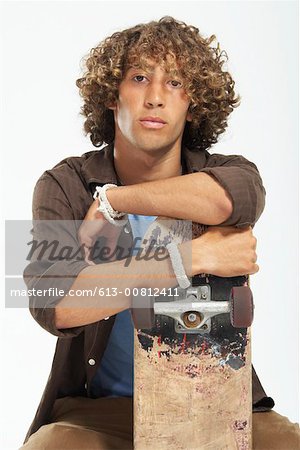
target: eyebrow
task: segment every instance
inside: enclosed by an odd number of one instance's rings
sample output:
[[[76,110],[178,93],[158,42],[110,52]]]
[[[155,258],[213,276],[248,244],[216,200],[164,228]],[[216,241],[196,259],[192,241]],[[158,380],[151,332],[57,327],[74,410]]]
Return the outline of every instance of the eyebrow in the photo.
[[[150,73],[154,73],[155,67],[154,65],[153,68],[149,67],[151,68],[136,67],[132,66],[134,67],[128,67],[128,68],[126,72],[127,75],[129,71],[140,71],[138,70],[144,71]],[[165,71],[165,75],[168,76],[174,76],[176,78],[183,80],[183,78],[179,73],[176,75],[172,74],[169,72]]]

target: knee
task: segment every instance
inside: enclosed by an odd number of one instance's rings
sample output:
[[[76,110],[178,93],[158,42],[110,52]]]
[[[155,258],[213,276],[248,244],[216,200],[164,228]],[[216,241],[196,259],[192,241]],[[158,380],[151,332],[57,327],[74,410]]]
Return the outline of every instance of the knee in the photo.
[[[30,436],[28,440],[19,450],[57,450],[58,448],[62,448],[63,441],[65,440],[67,429],[69,427],[65,427],[56,423],[50,423],[52,424],[43,425],[40,429]]]
[[[300,439],[300,434],[298,425],[290,422],[287,417],[282,416],[274,411],[267,412],[255,413],[253,415],[253,450],[263,450],[267,449],[278,450],[293,450],[299,449]]]

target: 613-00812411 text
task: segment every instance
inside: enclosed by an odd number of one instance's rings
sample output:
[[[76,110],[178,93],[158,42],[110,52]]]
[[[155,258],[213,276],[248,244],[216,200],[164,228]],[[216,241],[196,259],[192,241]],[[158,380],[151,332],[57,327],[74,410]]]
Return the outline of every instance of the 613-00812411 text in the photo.
[[[29,297],[36,296],[40,297],[45,296],[51,296],[55,297],[60,296],[60,297],[66,295],[79,297],[80,296],[84,297],[103,296],[111,296],[113,297],[119,295],[131,296],[136,296],[140,295],[145,296],[152,296],[156,297],[161,296],[170,296],[175,297],[179,295],[176,288],[165,288],[161,289],[157,288],[127,288],[120,290],[115,287],[105,288],[96,286],[94,289],[71,289],[65,292],[64,290],[56,287],[52,287],[45,289],[38,289],[34,288],[26,290],[27,289],[11,289],[10,294],[14,297]]]

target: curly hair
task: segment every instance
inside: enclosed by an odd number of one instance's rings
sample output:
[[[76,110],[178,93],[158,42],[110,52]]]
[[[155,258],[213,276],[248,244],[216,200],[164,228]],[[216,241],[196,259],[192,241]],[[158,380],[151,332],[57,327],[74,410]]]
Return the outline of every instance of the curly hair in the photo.
[[[94,147],[100,147],[105,143],[109,144],[114,141],[115,128],[113,112],[107,106],[115,103],[118,98],[118,88],[129,67],[148,68],[150,59],[163,67],[171,74],[178,75],[183,79],[185,91],[190,101],[189,110],[192,116],[192,122],[186,122],[183,137],[183,144],[192,150],[204,150],[216,143],[219,135],[225,131],[229,114],[240,104],[240,97],[234,93],[234,82],[229,72],[222,70],[222,66],[228,59],[226,52],[221,50],[218,42],[214,48],[211,44],[217,37],[213,35],[206,39],[200,35],[197,28],[186,24],[171,17],[167,16],[157,21],[139,25],[113,34],[91,50],[84,59],[85,71],[83,77],[78,79],[76,83],[84,102],[80,112],[86,117],[84,125],[84,132],[89,135]]]

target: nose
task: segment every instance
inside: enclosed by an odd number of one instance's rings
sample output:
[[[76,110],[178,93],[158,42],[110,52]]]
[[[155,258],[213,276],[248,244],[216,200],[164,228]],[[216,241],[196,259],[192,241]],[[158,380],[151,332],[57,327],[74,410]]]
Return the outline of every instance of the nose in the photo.
[[[148,108],[163,107],[165,106],[165,102],[163,90],[159,83],[155,83],[151,82],[153,83],[149,83],[148,88],[146,92],[145,99],[145,104]]]

